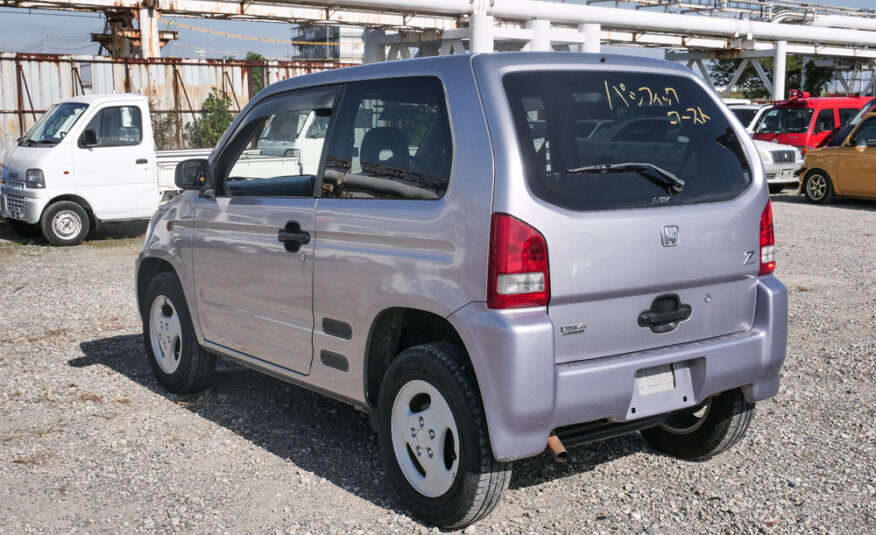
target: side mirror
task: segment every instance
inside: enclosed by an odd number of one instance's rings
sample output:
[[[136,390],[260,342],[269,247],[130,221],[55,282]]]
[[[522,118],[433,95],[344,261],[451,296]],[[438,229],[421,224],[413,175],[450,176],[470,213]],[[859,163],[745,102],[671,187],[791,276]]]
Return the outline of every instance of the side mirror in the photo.
[[[79,139],[78,144],[80,148],[87,148],[95,146],[98,144],[96,133],[93,129],[88,128],[84,130]]]
[[[206,188],[209,181],[209,162],[205,159],[189,159],[178,163],[175,170],[175,184],[179,189],[186,190],[201,190]]]

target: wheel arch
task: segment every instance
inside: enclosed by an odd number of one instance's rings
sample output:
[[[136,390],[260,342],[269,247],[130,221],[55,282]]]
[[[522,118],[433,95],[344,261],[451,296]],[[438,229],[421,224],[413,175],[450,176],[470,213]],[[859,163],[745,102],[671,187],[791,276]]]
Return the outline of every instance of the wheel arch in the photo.
[[[138,311],[142,313],[143,309],[143,300],[145,293],[150,281],[159,274],[165,272],[173,272],[179,279],[179,275],[172,264],[166,259],[159,257],[145,257],[140,261],[136,275],[136,292],[138,307]]]
[[[427,343],[446,342],[457,344],[465,350],[465,346],[460,335],[447,319],[437,314],[420,309],[405,307],[393,307],[382,310],[373,320],[369,333],[365,356],[364,385],[366,401],[370,407],[375,408],[382,379],[391,362],[404,350],[413,346]]]
[[[43,214],[53,205],[58,202],[65,201],[73,202],[81,206],[85,211],[89,218],[90,227],[92,232],[100,226],[100,220],[95,215],[92,206],[85,198],[78,195],[68,193],[55,196],[46,204],[40,216],[40,220],[42,220]]]

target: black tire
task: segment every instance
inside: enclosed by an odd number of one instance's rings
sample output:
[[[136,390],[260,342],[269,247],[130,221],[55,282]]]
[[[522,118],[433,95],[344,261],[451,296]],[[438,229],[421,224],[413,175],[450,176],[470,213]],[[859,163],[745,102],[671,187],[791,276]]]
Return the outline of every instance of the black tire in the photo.
[[[496,461],[493,456],[478,387],[463,349],[450,343],[430,343],[409,348],[400,354],[390,365],[381,384],[377,409],[377,428],[384,464],[390,481],[408,508],[421,520],[445,529],[462,528],[485,517],[497,506],[509,484],[511,473],[511,464]],[[444,442],[435,442],[443,453],[442,460],[449,473],[452,466],[447,465],[457,460],[448,490],[442,494],[431,497],[416,489],[405,475],[393,445],[392,409],[404,386],[424,383],[438,391],[450,409],[458,434],[458,457],[448,453],[448,448],[453,449],[452,434],[444,434]],[[419,439],[406,440],[406,448],[412,462],[417,463],[409,443]],[[434,404],[440,405],[439,401],[428,398],[422,414]],[[402,405],[410,411],[413,405]]]
[[[143,298],[141,314],[143,325],[143,334],[148,362],[160,384],[169,391],[180,394],[195,392],[203,389],[207,386],[215,368],[216,357],[202,348],[198,342],[182,288],[175,274],[171,272],[162,272],[155,276],[149,283]],[[162,327],[175,320],[179,323],[178,336],[171,335],[166,337],[163,345],[160,336],[174,331]],[[153,307],[159,307],[159,317],[154,320]],[[156,332],[151,331],[154,321]],[[154,345],[153,336],[158,336],[154,339],[158,346]]]
[[[783,184],[768,184],[769,191],[771,194],[775,194],[779,193],[785,189],[785,185]]]
[[[14,233],[23,238],[32,238],[38,236],[40,233],[40,228],[39,224],[31,224],[20,220],[8,219],[7,222]]]
[[[749,426],[754,412],[755,404],[746,401],[740,389],[735,389],[710,398],[703,404],[691,410],[675,413],[660,425],[641,431],[646,441],[659,451],[682,459],[702,461],[717,455],[729,449],[743,437]],[[698,413],[705,411],[699,418]]]
[[[59,201],[50,205],[44,210],[40,222],[40,228],[44,237],[51,243],[57,246],[71,246],[80,244],[88,234],[90,229],[90,220],[84,208],[75,202],[69,201]]]
[[[820,169],[814,169],[806,175],[803,185],[803,192],[807,200],[813,203],[822,204],[826,204],[832,202],[834,195],[834,190],[830,176],[824,171]]]

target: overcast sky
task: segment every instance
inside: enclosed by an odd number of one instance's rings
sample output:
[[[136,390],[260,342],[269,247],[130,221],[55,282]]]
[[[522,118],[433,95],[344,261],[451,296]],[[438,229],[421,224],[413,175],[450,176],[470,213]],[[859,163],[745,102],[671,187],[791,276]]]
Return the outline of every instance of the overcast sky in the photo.
[[[90,42],[90,33],[101,33],[105,24],[101,14],[55,11],[32,11],[9,8],[0,8],[0,51],[90,54],[97,54],[98,46]],[[172,28],[179,32],[179,39],[165,48],[164,55],[179,57],[198,57],[197,49],[205,50],[206,57],[221,57],[229,55],[241,57],[250,49],[269,57],[285,58],[289,51],[289,46],[213,35],[182,28]],[[215,21],[180,17],[179,21],[186,24],[237,34],[285,40],[290,39],[290,25],[286,23],[258,23],[231,21]],[[873,8],[876,0],[819,0],[823,4],[861,8]],[[173,17],[161,18],[160,29],[166,29]]]

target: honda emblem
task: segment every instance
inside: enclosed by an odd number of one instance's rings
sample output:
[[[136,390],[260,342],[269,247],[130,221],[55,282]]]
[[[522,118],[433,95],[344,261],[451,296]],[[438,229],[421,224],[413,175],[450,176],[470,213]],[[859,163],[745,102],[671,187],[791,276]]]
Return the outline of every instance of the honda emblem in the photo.
[[[677,225],[664,225],[661,230],[661,239],[663,247],[672,247],[678,245],[679,235],[679,229]]]

